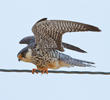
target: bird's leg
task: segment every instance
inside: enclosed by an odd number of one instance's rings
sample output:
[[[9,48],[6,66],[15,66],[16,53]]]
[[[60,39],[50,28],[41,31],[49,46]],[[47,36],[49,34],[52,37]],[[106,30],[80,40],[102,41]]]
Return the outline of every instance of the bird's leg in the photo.
[[[36,72],[38,74],[38,72],[35,71],[39,70],[37,71],[41,71],[42,74],[47,73],[48,75],[48,68],[46,67],[37,67],[37,69],[33,68],[35,69],[32,69],[32,74],[33,74]]]
[[[38,69],[32,69],[32,74],[34,74],[36,72],[38,75],[38,72],[35,71]]]
[[[34,69],[36,68],[32,69],[32,74],[36,73],[35,72],[38,74],[39,73],[35,71],[39,70],[38,69]],[[36,65],[36,67],[37,67],[37,66]]]
[[[40,70],[42,74],[47,73],[48,75],[48,68],[46,67],[42,67],[44,68],[38,68],[39,72]]]

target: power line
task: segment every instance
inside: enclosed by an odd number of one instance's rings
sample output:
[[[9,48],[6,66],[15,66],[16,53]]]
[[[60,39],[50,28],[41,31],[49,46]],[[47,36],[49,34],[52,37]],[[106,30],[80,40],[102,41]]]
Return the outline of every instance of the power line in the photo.
[[[110,75],[110,72],[103,72],[95,71],[97,72],[89,71],[57,71],[49,70],[48,73],[52,73],[63,74],[85,74],[98,75]],[[0,72],[21,72],[32,73],[32,70],[24,70],[20,69],[22,70],[18,69],[0,69]],[[42,73],[41,72],[37,70],[36,72]]]

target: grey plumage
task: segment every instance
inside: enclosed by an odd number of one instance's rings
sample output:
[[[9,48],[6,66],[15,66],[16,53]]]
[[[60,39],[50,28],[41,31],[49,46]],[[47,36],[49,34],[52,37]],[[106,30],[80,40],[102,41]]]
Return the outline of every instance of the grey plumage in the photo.
[[[25,37],[18,42],[21,44],[28,44],[29,45],[31,43],[35,43],[35,39],[34,36],[29,36]]]
[[[60,55],[59,60],[65,62],[65,63],[71,65],[69,66],[73,66],[86,67],[94,67],[90,64],[96,64],[93,62],[91,62],[77,59],[71,57],[65,54],[60,53]]]

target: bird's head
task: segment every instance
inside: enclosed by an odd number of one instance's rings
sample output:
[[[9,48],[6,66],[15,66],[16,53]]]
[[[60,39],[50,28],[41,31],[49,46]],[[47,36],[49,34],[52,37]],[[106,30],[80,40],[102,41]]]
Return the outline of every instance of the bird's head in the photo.
[[[22,49],[17,55],[19,61],[30,62],[31,62],[32,52],[32,50],[30,48],[26,47]]]

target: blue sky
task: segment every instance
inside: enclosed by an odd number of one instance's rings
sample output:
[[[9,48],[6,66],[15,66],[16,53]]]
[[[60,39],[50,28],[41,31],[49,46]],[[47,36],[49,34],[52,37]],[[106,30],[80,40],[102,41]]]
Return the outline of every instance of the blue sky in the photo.
[[[0,68],[7,69],[5,68],[22,69],[31,69],[36,67],[32,64],[23,62],[18,62],[17,58],[16,56],[20,49],[26,46],[18,44],[19,40],[26,36],[33,35],[31,28],[34,23],[41,18],[46,17],[49,19],[60,19],[71,20],[85,23],[94,25],[99,27],[103,31],[99,33],[95,32],[84,32],[74,33],[76,32],[65,34],[63,37],[63,41],[70,43],[79,47],[87,51],[87,54],[83,54],[65,49],[65,53],[75,58],[91,61],[94,61],[96,64],[96,68],[77,68],[79,67],[71,68],[61,68],[61,70],[77,70],[84,71],[82,70],[95,71],[110,71],[109,61],[109,57],[110,45],[109,47],[110,39],[109,21],[110,17],[110,0],[44,0],[5,0],[1,0],[0,3],[0,41]],[[85,100],[101,100],[110,99],[110,93],[109,95],[110,85],[110,76],[94,75],[85,75],[51,74],[45,75],[37,74],[33,75],[28,73],[4,73],[0,72],[0,99],[3,100],[24,100],[24,99],[28,100],[32,99],[47,100]]]

